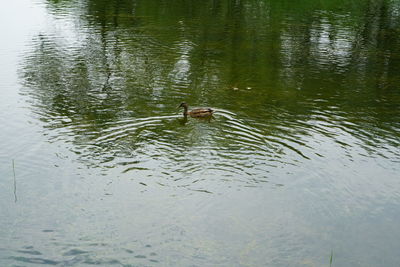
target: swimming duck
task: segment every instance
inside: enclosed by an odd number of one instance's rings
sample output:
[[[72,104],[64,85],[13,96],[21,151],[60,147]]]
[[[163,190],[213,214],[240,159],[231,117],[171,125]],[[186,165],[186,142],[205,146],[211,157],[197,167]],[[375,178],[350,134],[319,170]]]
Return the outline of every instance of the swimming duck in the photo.
[[[179,107],[179,108],[182,107],[184,108],[184,113],[182,114],[186,117],[188,114],[190,117],[199,118],[204,118],[212,116],[212,115],[214,112],[215,111],[210,108],[199,108],[188,111],[188,104],[184,102],[182,102]]]

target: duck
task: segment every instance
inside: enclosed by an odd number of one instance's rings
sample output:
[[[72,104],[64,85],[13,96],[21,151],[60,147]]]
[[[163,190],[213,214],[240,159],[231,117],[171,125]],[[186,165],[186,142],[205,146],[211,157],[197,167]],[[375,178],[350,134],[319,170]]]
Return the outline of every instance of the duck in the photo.
[[[199,108],[193,109],[189,111],[188,108],[188,104],[184,102],[183,102],[179,105],[179,109],[181,107],[185,108],[183,114],[186,118],[189,114],[190,117],[197,118],[205,118],[213,116],[214,110],[210,108]]]

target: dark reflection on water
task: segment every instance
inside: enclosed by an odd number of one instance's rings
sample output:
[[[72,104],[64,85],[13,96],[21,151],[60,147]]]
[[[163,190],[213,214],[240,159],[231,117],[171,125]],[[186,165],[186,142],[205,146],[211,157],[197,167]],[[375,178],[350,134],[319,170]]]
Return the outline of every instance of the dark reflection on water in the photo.
[[[105,266],[124,265],[123,260],[135,258],[136,263],[158,263],[158,254],[154,252],[152,246],[148,244],[142,246],[143,251],[139,254],[130,249],[124,249],[116,253],[121,260],[118,260],[113,257],[109,257],[105,255],[100,255],[96,256],[96,251],[100,252],[107,247],[107,244],[100,244],[92,243],[87,246],[91,251],[86,251],[75,248],[67,250],[66,252],[62,254],[63,258],[62,260],[57,260],[47,259],[41,256],[43,254],[38,251],[34,251],[33,246],[25,246],[23,250],[16,251],[17,255],[19,252],[21,256],[10,256],[9,259],[22,264],[30,264],[71,266],[82,265],[86,266],[89,265],[101,265]],[[62,244],[71,248],[72,244]],[[32,254],[31,258],[26,254]]]
[[[183,180],[183,187],[210,173],[222,177],[242,177],[238,180],[258,182],[267,180],[269,169],[283,164],[298,164],[315,156],[326,156],[315,143],[332,142],[342,148],[345,155],[352,157],[351,147],[363,148],[363,155],[388,157],[394,161],[399,161],[399,52],[399,23],[395,20],[397,7],[386,1],[378,2],[368,1],[359,6],[341,2],[342,9],[328,3],[324,9],[312,2],[287,6],[282,3],[257,1],[198,1],[160,3],[156,1],[64,1],[60,3],[49,1],[48,8],[60,22],[72,25],[66,32],[42,33],[33,40],[33,51],[26,57],[21,70],[21,78],[33,103],[33,110],[52,132],[50,140],[55,141],[70,136],[74,145],[72,149],[91,165],[115,166],[123,165],[123,172],[134,171],[148,176],[163,173],[160,183]],[[183,99],[190,103],[208,105],[221,110],[209,124],[193,120],[182,126],[175,106]]]

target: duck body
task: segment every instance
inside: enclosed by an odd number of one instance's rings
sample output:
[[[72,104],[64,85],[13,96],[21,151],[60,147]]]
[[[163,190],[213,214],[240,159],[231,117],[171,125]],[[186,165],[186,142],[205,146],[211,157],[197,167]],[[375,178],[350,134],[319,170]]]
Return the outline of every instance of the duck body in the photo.
[[[181,103],[179,107],[183,107],[184,109],[183,115],[186,117],[187,116],[189,116],[195,118],[204,118],[211,117],[214,112],[215,111],[210,108],[198,108],[190,110],[188,110],[188,104],[184,102],[182,103]]]

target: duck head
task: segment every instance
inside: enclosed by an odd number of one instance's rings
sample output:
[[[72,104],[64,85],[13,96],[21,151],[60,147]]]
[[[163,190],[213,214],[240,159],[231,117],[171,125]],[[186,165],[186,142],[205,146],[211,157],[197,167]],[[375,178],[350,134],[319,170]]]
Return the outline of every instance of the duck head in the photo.
[[[179,106],[178,108],[183,107],[186,109],[188,108],[188,104],[186,102],[182,102]]]

